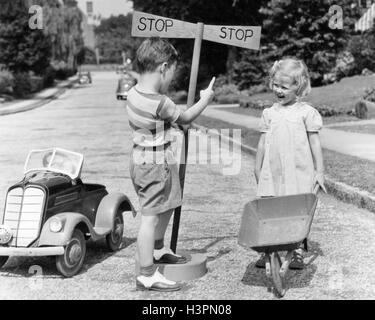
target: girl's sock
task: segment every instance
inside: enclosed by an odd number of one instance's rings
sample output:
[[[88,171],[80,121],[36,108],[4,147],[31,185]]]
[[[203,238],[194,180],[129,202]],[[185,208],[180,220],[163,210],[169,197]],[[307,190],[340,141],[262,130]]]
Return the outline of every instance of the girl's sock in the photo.
[[[154,246],[154,249],[159,250],[163,248],[164,246],[164,238],[158,240],[155,240]]]

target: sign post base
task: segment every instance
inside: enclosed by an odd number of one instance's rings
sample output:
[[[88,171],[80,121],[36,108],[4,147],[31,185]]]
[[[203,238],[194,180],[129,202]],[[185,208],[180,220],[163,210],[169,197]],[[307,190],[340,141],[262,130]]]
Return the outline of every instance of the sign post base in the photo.
[[[177,253],[186,257],[188,261],[184,264],[155,264],[159,268],[159,272],[163,274],[168,280],[177,281],[188,281],[200,278],[206,274],[208,270],[207,267],[207,257],[202,254],[196,253],[191,252],[182,250]],[[139,263],[137,258],[136,261],[136,274],[139,275]]]

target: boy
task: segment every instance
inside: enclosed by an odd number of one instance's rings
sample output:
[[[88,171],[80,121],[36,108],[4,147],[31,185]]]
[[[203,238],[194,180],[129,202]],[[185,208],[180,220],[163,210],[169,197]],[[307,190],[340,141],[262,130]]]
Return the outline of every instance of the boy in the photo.
[[[165,94],[173,78],[177,63],[178,54],[174,47],[167,41],[159,38],[149,38],[144,41],[136,52],[135,66],[140,75],[138,80],[138,84],[129,91],[127,107],[130,127],[133,131],[133,149],[130,161],[130,175],[141,206],[141,223],[137,240],[137,246],[140,268],[140,274],[136,279],[136,288],[142,290],[173,291],[181,289],[180,284],[166,279],[156,268],[153,262],[162,263],[186,263],[186,258],[173,253],[171,249],[164,246],[164,235],[174,209],[181,205],[181,192],[178,169],[171,147],[171,136],[170,131],[172,122],[183,125],[191,123],[207,106],[212,100],[214,93],[212,89],[215,78],[213,78],[208,88],[201,92],[201,99],[194,105],[185,111],[179,110],[176,106]]]

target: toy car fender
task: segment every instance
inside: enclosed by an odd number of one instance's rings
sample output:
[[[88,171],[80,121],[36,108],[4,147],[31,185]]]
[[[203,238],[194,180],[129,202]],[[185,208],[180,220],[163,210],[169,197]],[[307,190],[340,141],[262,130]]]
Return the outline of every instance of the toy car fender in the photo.
[[[95,224],[95,228],[101,228],[110,229],[113,227],[113,223],[116,213],[120,210],[122,212],[127,211],[131,211],[134,217],[136,216],[136,212],[130,201],[127,196],[121,193],[111,193],[105,196],[104,196],[99,205],[97,211],[96,219]]]
[[[42,229],[39,241],[39,246],[62,246],[67,244],[71,238],[73,232],[78,225],[85,235],[85,233],[90,233],[94,241],[97,240],[96,232],[94,231],[90,222],[87,217],[79,213],[69,212],[57,214],[47,220]],[[55,232],[51,231],[51,221],[56,220],[56,218],[60,220],[62,224],[62,228],[60,232]]]

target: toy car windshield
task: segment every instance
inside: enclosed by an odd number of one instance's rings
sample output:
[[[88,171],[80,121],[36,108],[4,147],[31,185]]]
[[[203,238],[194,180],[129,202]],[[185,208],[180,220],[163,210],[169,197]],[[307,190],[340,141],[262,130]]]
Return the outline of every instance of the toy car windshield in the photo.
[[[48,171],[60,173],[67,175],[71,178],[75,179],[79,177],[81,171],[83,160],[83,155],[77,153],[62,149],[58,148],[50,148],[52,149],[38,150],[31,150],[26,160],[24,171],[25,174],[32,171]]]

